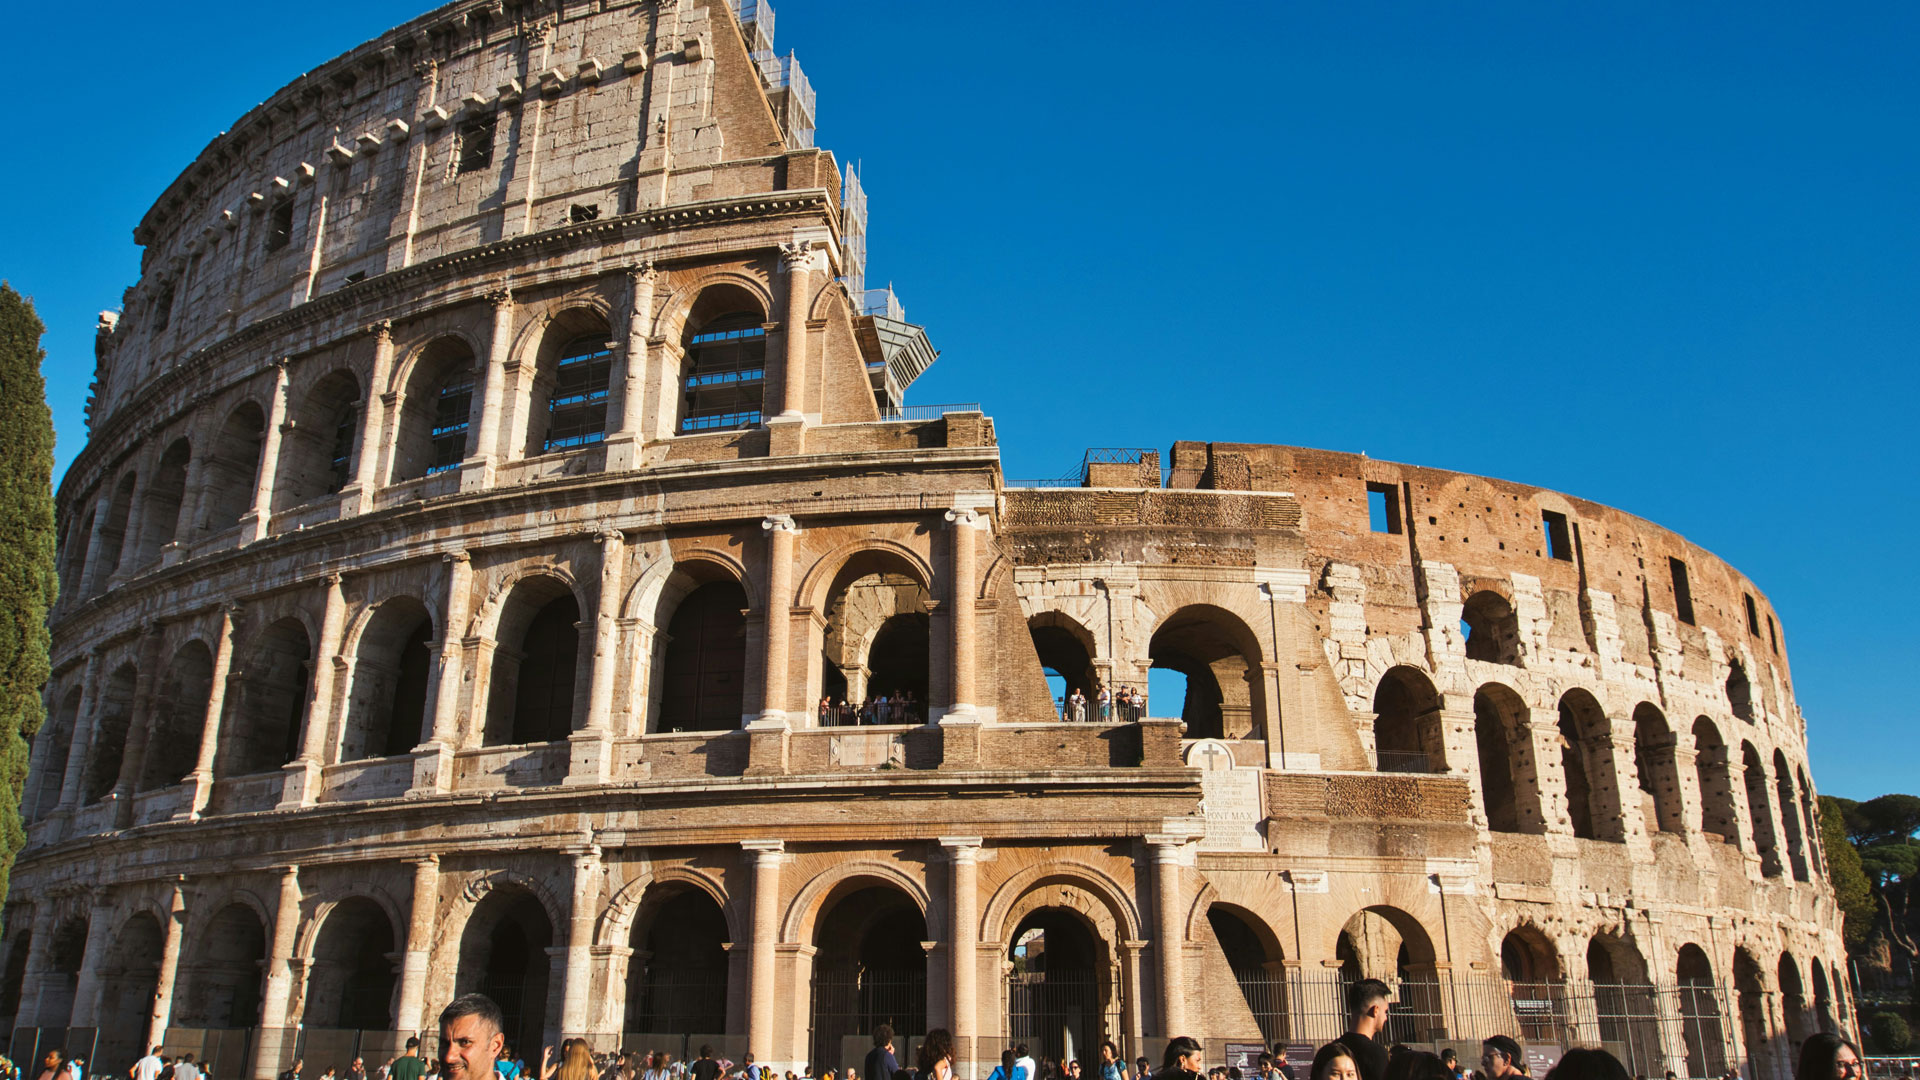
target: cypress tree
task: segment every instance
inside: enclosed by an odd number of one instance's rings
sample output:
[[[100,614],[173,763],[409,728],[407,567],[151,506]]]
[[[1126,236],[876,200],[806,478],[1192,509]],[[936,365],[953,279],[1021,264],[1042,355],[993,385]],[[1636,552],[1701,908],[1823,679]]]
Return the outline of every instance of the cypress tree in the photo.
[[[45,718],[42,690],[50,675],[47,613],[56,595],[54,508],[51,489],[54,435],[41,367],[45,355],[39,344],[44,328],[30,302],[0,281],[0,901],[6,896],[12,863],[25,842],[19,807],[28,764],[28,738],[38,731]]]

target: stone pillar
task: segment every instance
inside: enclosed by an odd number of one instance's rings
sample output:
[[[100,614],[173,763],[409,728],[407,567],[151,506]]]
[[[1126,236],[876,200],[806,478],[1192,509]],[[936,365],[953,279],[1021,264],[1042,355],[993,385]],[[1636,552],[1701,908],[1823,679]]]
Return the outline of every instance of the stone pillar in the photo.
[[[789,244],[782,247],[781,263],[786,279],[782,325],[784,342],[783,379],[780,416],[785,419],[804,418],[806,359],[806,318],[814,258],[812,250],[804,244]]]
[[[69,750],[62,777],[57,812],[70,812],[79,804],[86,760],[90,754],[101,694],[99,682],[104,651],[97,647],[90,650],[81,688],[81,697],[75,717],[75,728],[69,743]]]
[[[390,379],[393,355],[391,323],[382,321],[373,325],[374,350],[369,381],[366,391],[359,451],[354,481],[342,491],[342,512],[349,514],[365,513],[373,508],[374,496],[379,485],[378,466],[386,442],[390,418],[387,414],[385,388]]]
[[[1188,840],[1185,836],[1154,834],[1144,838],[1151,849],[1155,891],[1155,934],[1154,947],[1159,963],[1159,988],[1162,1035],[1169,1039],[1188,1034],[1185,995],[1182,915],[1185,910],[1181,869]]]
[[[952,606],[948,621],[951,634],[952,700],[942,722],[969,722],[977,719],[975,642],[976,634],[976,597],[978,590],[977,556],[977,530],[990,525],[985,515],[971,508],[955,508],[946,513],[946,519],[952,523],[952,564],[950,574],[949,602]]]
[[[780,866],[784,858],[784,842],[775,840],[741,842],[751,862],[752,872],[751,941],[749,955],[750,972],[747,1017],[748,1050],[760,1065],[772,1065],[776,1019],[778,912]]]
[[[620,409],[617,428],[607,437],[607,471],[636,468],[640,463],[638,449],[644,438],[647,368],[650,355],[648,332],[652,319],[657,271],[649,259],[627,269],[630,290],[627,331],[622,342],[622,370]]]
[[[187,780],[191,790],[191,798],[184,816],[195,820],[204,813],[210,799],[224,710],[224,701],[229,688],[235,623],[241,608],[236,604],[224,608],[214,653],[209,695],[196,763]]]
[[[173,998],[176,985],[186,913],[183,878],[176,878],[172,887],[168,914],[163,930],[163,947],[143,1050],[163,1043],[170,1019]]]
[[[114,798],[120,802],[116,814],[116,828],[128,828],[131,824],[132,799],[143,771],[146,748],[150,742],[154,716],[153,699],[160,672],[161,660],[160,650],[164,642],[164,625],[156,621],[145,625],[139,653],[139,669],[134,690],[133,721],[129,728],[127,748],[122,760],[122,766],[114,788]]]
[[[763,701],[758,723],[791,726],[787,710],[790,704],[788,692],[792,594],[792,575],[795,541],[800,530],[791,515],[772,515],[762,521],[768,540],[765,608]]]
[[[275,1077],[284,1067],[295,1045],[295,1033],[289,1030],[289,1008],[302,964],[294,955],[300,916],[301,893],[297,865],[280,868],[280,880],[271,936],[261,1008],[259,1036],[254,1065],[254,1076],[262,1078]]]
[[[466,551],[455,551],[445,556],[446,593],[440,622],[441,638],[429,696],[433,703],[431,736],[415,751],[414,783],[408,794],[417,796],[450,791],[453,775],[452,757],[459,738],[459,706],[464,648],[463,640],[472,584],[471,556]]]
[[[70,1022],[71,1027],[97,1027],[100,990],[100,967],[115,928],[111,921],[113,912],[103,888],[95,897],[90,913],[82,961],[77,977]]]
[[[241,540],[243,544],[266,537],[270,523],[279,456],[288,410],[289,359],[276,360],[274,386],[270,398],[270,406],[263,438],[255,496],[252,508],[241,517]]]
[[[595,911],[598,898],[601,852],[597,846],[589,845],[571,851],[573,879],[565,962],[565,978],[560,1024],[564,1036],[589,1035],[592,1021],[592,944]]]
[[[567,784],[596,784],[606,782],[610,775],[612,752],[611,719],[618,662],[619,609],[626,552],[625,538],[618,529],[610,529],[600,534],[601,572],[593,632],[593,652],[588,709],[585,728],[570,735],[570,764]]]
[[[493,465],[500,454],[499,442],[505,398],[506,363],[510,354],[514,312],[511,290],[503,289],[489,295],[492,311],[491,331],[481,394],[474,399],[481,412],[474,426],[475,433],[473,453],[463,464],[461,485],[463,491],[491,486]]]
[[[83,601],[91,597],[104,585],[100,574],[104,533],[111,509],[111,494],[96,503],[87,544],[85,564],[77,568],[79,580],[74,599]]]
[[[976,1046],[978,1006],[977,997],[978,954],[978,873],[976,860],[982,841],[980,837],[942,837],[939,841],[949,859],[950,887],[949,907],[950,1029],[956,1040],[955,1071],[960,1078],[978,1076]]]
[[[46,898],[35,904],[28,953],[23,977],[18,1015],[15,1022],[15,1028],[39,1027],[41,1014],[40,999],[49,968],[51,939],[54,931],[52,898]]]
[[[328,745],[335,721],[336,689],[344,659],[340,654],[345,620],[345,599],[343,593],[343,575],[335,573],[326,577],[319,645],[311,673],[307,715],[299,757],[284,767],[285,783],[278,809],[290,809],[314,804],[320,792],[321,771],[330,756]]]
[[[396,1014],[396,1028],[403,1036],[420,1032],[425,1019],[423,1015],[431,954],[432,933],[436,920],[440,877],[438,856],[430,855],[408,860],[413,865],[413,879],[407,935],[401,962],[401,977]]]

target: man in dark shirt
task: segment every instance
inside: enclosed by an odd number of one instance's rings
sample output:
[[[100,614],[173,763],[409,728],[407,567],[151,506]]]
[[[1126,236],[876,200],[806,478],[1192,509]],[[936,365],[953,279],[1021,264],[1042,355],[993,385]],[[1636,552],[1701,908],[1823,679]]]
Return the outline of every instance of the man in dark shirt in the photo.
[[[689,1067],[689,1072],[693,1080],[718,1080],[721,1075],[720,1065],[712,1058],[712,1049],[710,1045],[704,1044],[700,1047],[698,1059]]]
[[[872,1032],[873,1047],[866,1056],[864,1063],[864,1072],[868,1080],[893,1080],[893,1074],[899,1069],[893,1050],[893,1032],[889,1024],[881,1024]]]
[[[1508,1078],[1524,1076],[1522,1052],[1516,1040],[1505,1035],[1495,1035],[1483,1040],[1481,1062],[1483,1075],[1490,1080],[1508,1080]]]
[[[1384,1080],[1388,1063],[1388,1050],[1379,1036],[1387,1024],[1390,992],[1385,983],[1376,979],[1362,979],[1349,989],[1347,1002],[1350,1018],[1348,1031],[1337,1040],[1349,1049],[1362,1080]]]

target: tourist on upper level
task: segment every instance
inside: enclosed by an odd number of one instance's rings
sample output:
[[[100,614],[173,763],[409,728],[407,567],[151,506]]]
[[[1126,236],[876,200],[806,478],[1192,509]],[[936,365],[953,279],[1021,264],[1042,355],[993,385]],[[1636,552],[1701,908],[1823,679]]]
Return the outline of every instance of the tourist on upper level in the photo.
[[[1112,707],[1112,696],[1107,687],[1101,686],[1097,693],[1097,700],[1100,720],[1104,723],[1111,721]]]

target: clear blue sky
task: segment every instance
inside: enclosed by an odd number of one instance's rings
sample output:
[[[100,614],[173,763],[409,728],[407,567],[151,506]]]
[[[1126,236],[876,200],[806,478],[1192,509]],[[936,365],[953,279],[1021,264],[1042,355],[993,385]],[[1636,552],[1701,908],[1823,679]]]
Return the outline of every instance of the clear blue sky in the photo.
[[[819,143],[863,165],[872,208],[870,276],[891,281],[944,354],[909,401],[981,401],[996,418],[1010,477],[1062,475],[1089,445],[1165,446],[1182,437],[1331,447],[1544,485],[1624,508],[1677,530],[1753,575],[1781,611],[1822,791],[1855,797],[1920,788],[1915,775],[1916,452],[1916,346],[1920,338],[1920,7],[1910,3],[1802,4],[953,3],[777,0],[779,47],[795,49],[819,93]],[[62,469],[81,445],[94,317],[137,277],[131,229],[150,202],[213,136],[285,82],[422,9],[360,0],[267,9],[253,3],[143,4],[107,0],[15,10],[11,117],[0,185],[0,273],[40,305]]]

